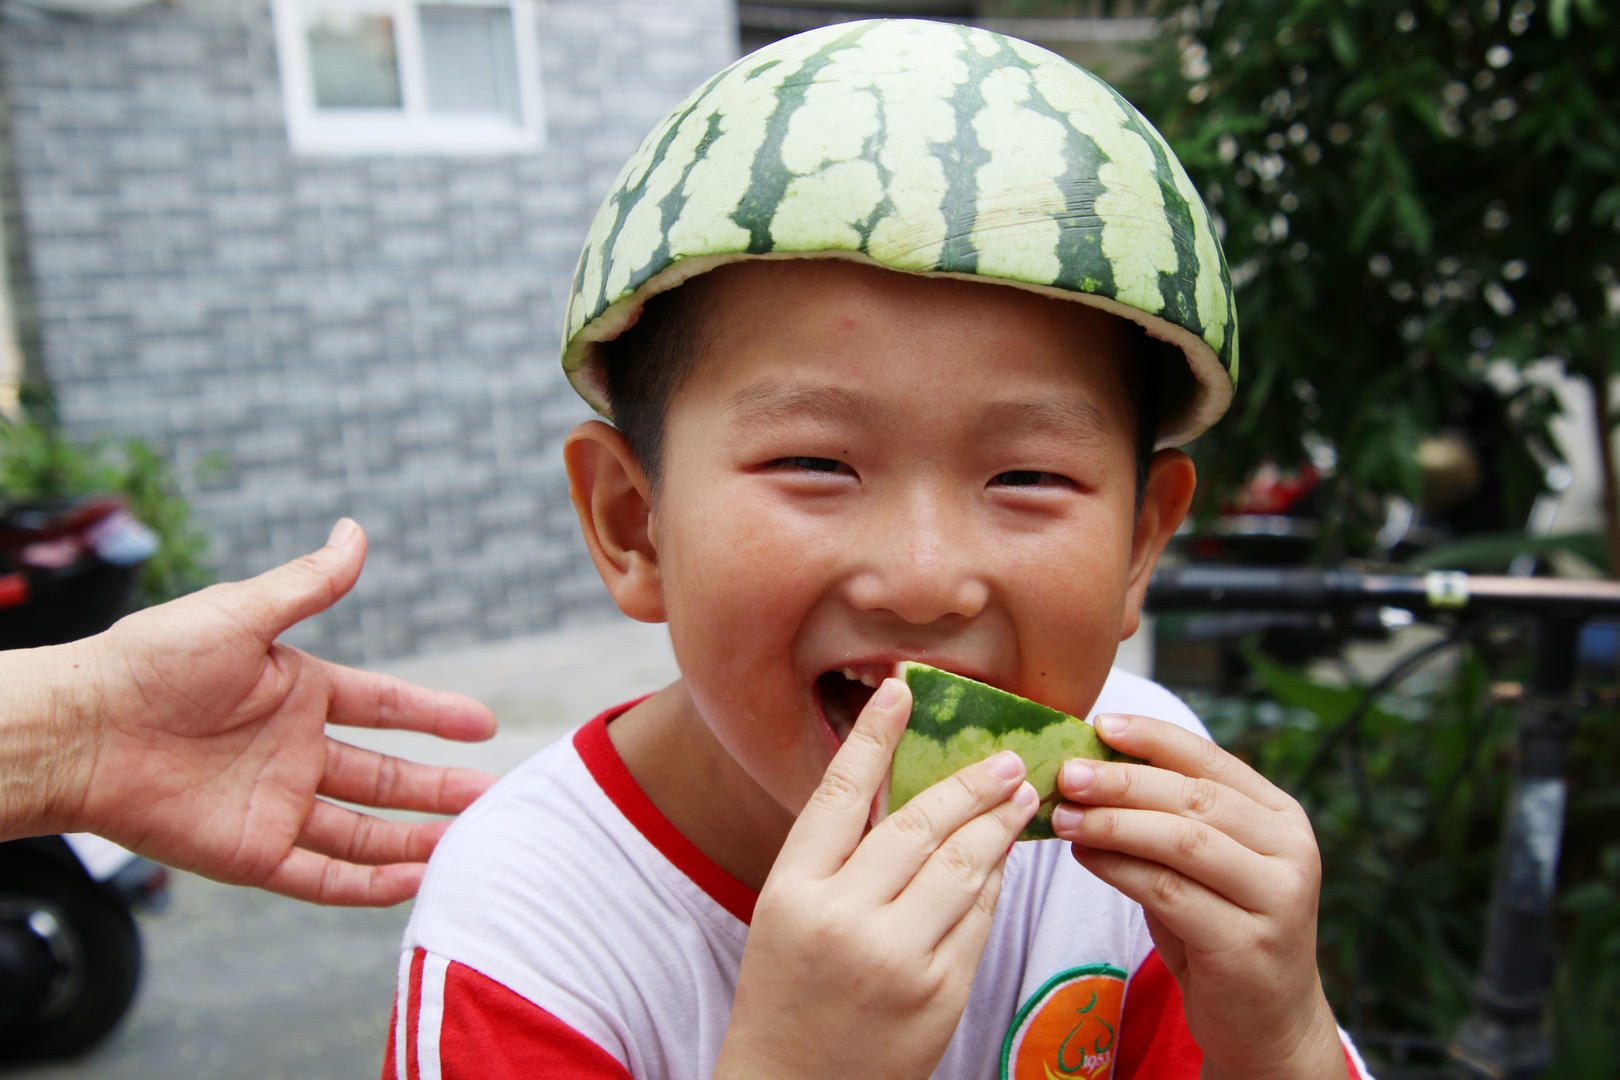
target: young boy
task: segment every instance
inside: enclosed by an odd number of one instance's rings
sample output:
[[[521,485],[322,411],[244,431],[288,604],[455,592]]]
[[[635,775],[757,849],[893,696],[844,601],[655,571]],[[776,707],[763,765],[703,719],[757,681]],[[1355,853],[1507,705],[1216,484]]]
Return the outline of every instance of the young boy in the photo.
[[[1229,281],[1207,214],[1161,138],[1106,85],[1043,50],[981,31],[935,23],[882,21],[834,26],[772,45],[715,77],[648,137],[599,213],[575,279],[564,362],[577,388],[617,424],[583,423],[564,451],[586,544],[617,606],[635,619],[667,621],[682,678],[602,717],[510,774],[440,842],[407,931],[385,1077],[760,1077],[1361,1077],[1364,1072],[1332,1019],[1314,963],[1317,848],[1298,804],[1214,745],[1183,705],[1150,682],[1110,670],[1117,643],[1134,632],[1152,566],[1190,504],[1194,469],[1178,449],[1224,410],[1237,368]],[[873,826],[870,812],[910,709],[904,682],[885,676],[903,659],[921,659],[1080,715],[1094,715],[1107,742],[1147,764],[1067,762],[1051,842],[1012,844],[1037,805],[1018,758],[1006,753],[962,770]]]

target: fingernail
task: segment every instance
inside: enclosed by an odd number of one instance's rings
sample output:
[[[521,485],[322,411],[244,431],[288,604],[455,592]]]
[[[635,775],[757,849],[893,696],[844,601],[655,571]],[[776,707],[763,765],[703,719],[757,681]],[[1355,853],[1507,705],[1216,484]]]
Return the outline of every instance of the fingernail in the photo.
[[[335,523],[326,542],[327,546],[340,546],[347,543],[354,535],[358,528],[357,523],[346,515]]]
[[[1095,769],[1087,764],[1077,761],[1069,761],[1062,766],[1060,782],[1060,787],[1069,792],[1080,792],[1090,785],[1095,777]]]
[[[1031,811],[1036,807],[1039,801],[1038,795],[1034,788],[1029,782],[1025,781],[1017,788],[1012,797],[1013,803],[1026,812]]]
[[[892,678],[886,678],[881,683],[869,702],[880,709],[892,708],[900,702],[902,694],[902,686],[899,680]]]
[[[1104,733],[1111,735],[1117,735],[1125,732],[1129,722],[1127,717],[1113,714],[1098,716],[1097,725]]]
[[[988,762],[990,770],[996,776],[1009,780],[1019,779],[1024,775],[1025,769],[1024,764],[1018,754],[1010,750],[1003,750],[992,756]]]
[[[1065,803],[1061,803],[1053,809],[1052,822],[1054,832],[1061,834],[1076,829],[1085,814],[1079,807]]]

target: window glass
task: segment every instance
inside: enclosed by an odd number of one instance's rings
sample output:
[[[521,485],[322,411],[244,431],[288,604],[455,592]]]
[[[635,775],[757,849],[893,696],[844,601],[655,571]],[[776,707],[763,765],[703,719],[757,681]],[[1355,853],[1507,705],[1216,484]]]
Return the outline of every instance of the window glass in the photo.
[[[521,115],[512,14],[509,8],[424,4],[418,9],[424,70],[429,109],[437,112],[470,112],[499,114],[520,123]]]
[[[315,103],[318,108],[361,108],[400,109],[402,101],[393,19],[386,15],[328,12],[311,15],[306,30]]]

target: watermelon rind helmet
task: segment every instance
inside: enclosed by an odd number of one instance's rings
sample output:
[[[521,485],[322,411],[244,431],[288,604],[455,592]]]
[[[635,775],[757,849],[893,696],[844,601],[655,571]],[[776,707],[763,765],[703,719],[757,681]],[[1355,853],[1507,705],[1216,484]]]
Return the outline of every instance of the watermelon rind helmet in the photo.
[[[697,89],[657,125],[625,164],[593,220],[574,277],[565,319],[562,365],[574,387],[599,413],[611,417],[602,345],[634,324],[648,298],[721,265],[745,259],[840,257],[907,273],[994,282],[1096,307],[1141,325],[1148,335],[1185,357],[1160,384],[1159,446],[1182,445],[1208,428],[1229,406],[1238,376],[1237,324],[1229,272],[1210,214],[1165,139],[1130,103],[1096,75],[1043,48],[980,28],[929,21],[881,19],[831,25],[777,41],[739,60]]]

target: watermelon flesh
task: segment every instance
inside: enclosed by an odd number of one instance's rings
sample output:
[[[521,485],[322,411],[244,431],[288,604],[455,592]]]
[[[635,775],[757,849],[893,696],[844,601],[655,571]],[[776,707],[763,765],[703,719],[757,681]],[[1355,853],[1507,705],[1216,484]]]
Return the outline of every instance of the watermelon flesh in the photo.
[[[1027,776],[1042,802],[1018,840],[1052,838],[1051,814],[1059,799],[1055,788],[1061,763],[1073,758],[1112,760],[1119,756],[1102,742],[1090,723],[983,683],[923,664],[905,661],[896,674],[904,678],[913,696],[912,714],[892,760],[886,809],[891,813],[926,788],[966,766],[1007,748],[1017,753],[1026,765]]]

